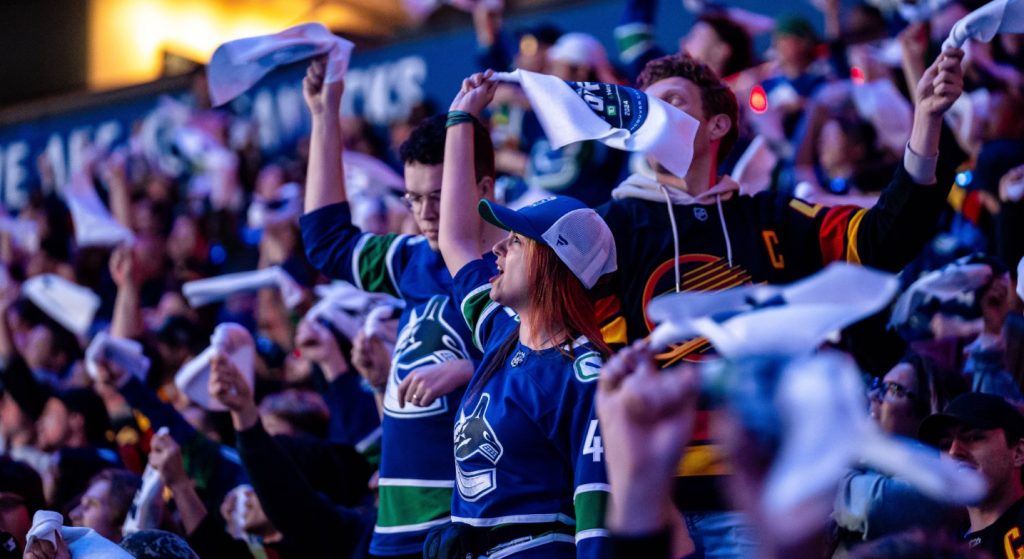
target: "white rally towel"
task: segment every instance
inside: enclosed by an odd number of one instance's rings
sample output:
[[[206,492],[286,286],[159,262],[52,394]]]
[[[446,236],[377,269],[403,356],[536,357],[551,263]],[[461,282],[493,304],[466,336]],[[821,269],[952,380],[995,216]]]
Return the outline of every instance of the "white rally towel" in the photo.
[[[377,308],[384,308],[380,313],[389,314],[395,309],[404,307],[404,301],[384,294],[366,292],[345,281],[335,281],[330,284],[317,286],[314,291],[321,299],[307,313],[303,319],[315,323],[319,319],[328,321],[331,326],[350,340],[354,339]],[[367,336],[377,332],[369,331]]]
[[[882,79],[860,84],[854,84],[851,94],[857,113],[872,124],[877,132],[879,142],[891,152],[902,154],[908,142],[912,125],[913,111],[910,102],[900,93],[891,80]]]
[[[291,309],[301,304],[303,297],[302,289],[286,271],[279,266],[272,266],[257,271],[236,273],[187,282],[182,287],[182,291],[191,306],[197,307],[223,300],[231,295],[240,291],[251,291],[271,287],[279,288],[286,305]]]
[[[28,253],[35,253],[39,248],[39,243],[38,224],[34,221],[22,218],[16,218],[7,215],[0,210],[0,232],[5,233],[9,235],[14,245]]]
[[[731,396],[730,406],[743,411],[754,410],[745,417],[755,420],[766,405],[781,444],[767,475],[761,505],[766,516],[794,519],[775,527],[776,537],[791,542],[819,528],[819,520],[831,511],[838,482],[853,466],[864,465],[908,482],[924,494],[938,501],[960,505],[975,504],[985,493],[985,484],[980,475],[915,444],[884,434],[869,417],[865,389],[860,372],[850,357],[833,351],[786,361],[774,389],[763,386],[759,403],[751,401],[749,393],[741,387],[751,379],[734,379],[740,389]],[[757,372],[739,367],[737,375]],[[819,507],[818,515],[807,511]]]
[[[64,541],[67,545],[72,559],[133,559],[132,555],[113,542],[105,538],[90,528],[63,527],[63,516],[57,512],[45,510],[38,510],[33,517],[33,524],[26,537],[26,547],[37,539],[47,541],[56,546],[56,532],[59,530]]]
[[[276,34],[244,38],[224,43],[214,52],[207,69],[208,81],[211,100],[214,106],[223,105],[246,91],[275,68],[323,54],[328,56],[325,80],[329,84],[341,80],[348,68],[353,43],[333,34],[320,23],[306,23],[291,27]]]
[[[85,354],[85,363],[87,372],[92,379],[96,380],[98,376],[97,362],[101,360],[113,362],[130,375],[145,382],[150,366],[150,361],[143,353],[143,348],[141,344],[134,340],[113,336],[104,331],[97,334],[88,347]]]
[[[248,209],[247,216],[247,224],[252,229],[262,229],[268,226],[274,226],[290,222],[297,222],[299,217],[302,213],[301,186],[293,181],[280,186],[273,199],[265,199],[256,194]]]
[[[771,148],[763,135],[757,135],[737,161],[730,175],[740,186],[740,193],[751,196],[766,189],[770,186],[772,173],[778,161],[778,157]]]
[[[64,189],[64,195],[74,223],[75,237],[76,244],[80,247],[96,246],[109,247],[132,241],[135,237],[128,228],[115,220],[96,192],[89,178],[83,173],[76,173]]]
[[[697,336],[707,337],[722,356],[733,358],[752,355],[798,355],[812,352],[833,333],[879,310],[891,299],[898,289],[898,280],[892,275],[844,263],[833,263],[819,273],[789,285],[753,285],[715,292],[687,292],[664,295],[651,301],[647,309],[648,316],[658,325],[650,336],[652,346],[659,349]]]
[[[349,195],[362,194],[371,194],[378,195],[405,191],[404,178],[384,162],[364,153],[345,150],[343,154],[344,174],[346,186],[346,190]]]
[[[100,298],[92,291],[55,274],[44,274],[27,279],[22,285],[22,293],[34,304],[50,317],[78,336],[84,336],[93,322],[93,318],[101,303]]]
[[[1021,279],[1021,275],[1024,274],[1024,258],[1018,263],[1017,272],[1017,277],[1016,292],[1021,301],[1024,301],[1024,280]]]
[[[205,409],[213,411],[226,411],[225,407],[209,395],[210,362],[216,353],[226,354],[233,364],[237,367],[251,389],[254,385],[255,344],[250,333],[243,326],[233,323],[223,323],[217,326],[211,338],[211,345],[197,356],[183,365],[175,377],[175,384],[191,401]]]
[[[152,465],[147,464],[143,472],[141,485],[135,494],[130,508],[122,527],[122,534],[126,536],[136,531],[159,528],[162,517],[162,502],[163,483],[159,473]],[[157,435],[169,435],[169,429],[164,425],[157,431]]]
[[[616,149],[649,154],[670,172],[681,177],[686,175],[692,161],[694,140],[699,124],[693,117],[661,100],[635,89],[614,84],[590,82],[567,82],[553,76],[520,70],[509,73],[495,73],[493,80],[519,83],[527,96],[553,149],[558,149],[569,144],[589,140],[596,140]]]
[[[964,17],[954,25],[948,37],[943,44],[943,48],[962,47],[969,38],[981,42],[990,42],[999,33],[1024,33],[1024,3],[1020,0],[993,0]]]

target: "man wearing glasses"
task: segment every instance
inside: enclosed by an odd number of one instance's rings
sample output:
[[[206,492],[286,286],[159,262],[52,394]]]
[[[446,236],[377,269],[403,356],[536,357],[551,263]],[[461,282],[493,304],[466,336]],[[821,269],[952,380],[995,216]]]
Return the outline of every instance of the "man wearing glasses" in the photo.
[[[314,61],[304,81],[304,94],[313,117],[304,213],[299,223],[308,260],[328,278],[345,280],[364,290],[388,294],[405,300],[397,341],[377,391],[383,407],[378,517],[369,551],[374,557],[421,557],[427,531],[449,520],[455,474],[452,431],[461,395],[481,356],[456,303],[449,296],[453,281],[438,250],[440,194],[447,116],[443,115],[423,121],[400,148],[408,203],[421,235],[369,234],[353,225],[347,198],[341,156],[341,127],[338,108],[344,82],[323,84],[323,61]],[[481,198],[493,199],[494,171],[493,147],[486,129],[476,132],[476,174]],[[367,365],[366,353],[381,354],[381,349],[361,349],[379,340],[355,341],[352,360],[362,373]],[[490,226],[481,231],[481,255],[504,236],[504,232]]]

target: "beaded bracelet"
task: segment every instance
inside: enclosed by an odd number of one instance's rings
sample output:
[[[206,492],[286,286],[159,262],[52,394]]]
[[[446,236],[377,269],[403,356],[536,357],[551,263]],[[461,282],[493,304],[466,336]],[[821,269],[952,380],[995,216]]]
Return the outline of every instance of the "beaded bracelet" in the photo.
[[[455,110],[447,112],[446,128],[465,123],[471,123],[478,119],[468,112]]]

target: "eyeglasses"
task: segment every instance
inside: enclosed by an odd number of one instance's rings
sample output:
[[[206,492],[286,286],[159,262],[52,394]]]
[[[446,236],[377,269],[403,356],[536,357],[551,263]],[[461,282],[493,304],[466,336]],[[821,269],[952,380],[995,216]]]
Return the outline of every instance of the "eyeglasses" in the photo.
[[[422,207],[426,203],[428,202],[432,205],[440,204],[441,194],[439,190],[438,190],[425,195],[407,192],[403,196],[403,200],[410,206],[414,208]]]
[[[908,399],[915,399],[916,393],[897,383],[893,382],[886,382],[876,376],[873,380],[868,393],[874,393],[891,400]]]

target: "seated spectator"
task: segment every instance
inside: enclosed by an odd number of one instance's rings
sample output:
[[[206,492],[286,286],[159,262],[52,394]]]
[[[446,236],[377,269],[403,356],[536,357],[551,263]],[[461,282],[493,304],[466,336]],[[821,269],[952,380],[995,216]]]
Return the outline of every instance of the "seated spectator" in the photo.
[[[91,528],[104,537],[116,543],[121,541],[123,524],[131,506],[134,495],[141,485],[141,477],[126,470],[106,469],[92,478],[86,491],[81,497],[79,504],[72,510],[69,516],[73,526]]]
[[[39,476],[31,467],[4,456],[0,456],[0,545],[5,546],[9,543],[5,538],[5,534],[12,537],[19,551],[25,548],[26,536],[32,524],[32,518],[35,512],[45,507],[42,482]]]
[[[1024,416],[999,396],[975,393],[965,393],[952,400],[941,413],[930,416],[920,425],[920,439],[939,448],[951,458],[980,473],[985,480],[987,491],[983,499],[976,505],[968,507],[969,527],[964,536],[970,547],[988,552],[991,557],[1014,556],[1024,550],[1020,535],[1024,527],[1024,486],[1021,479],[1021,470],[1024,465]]]

